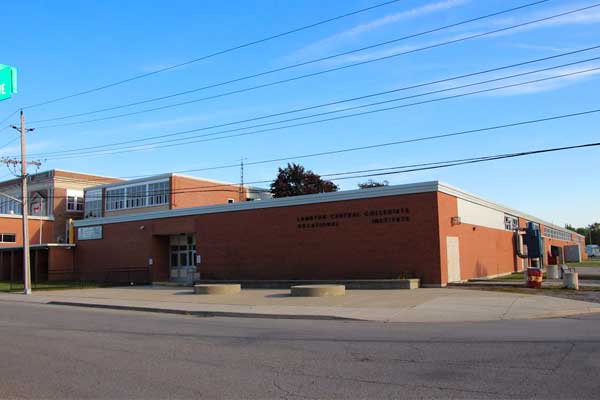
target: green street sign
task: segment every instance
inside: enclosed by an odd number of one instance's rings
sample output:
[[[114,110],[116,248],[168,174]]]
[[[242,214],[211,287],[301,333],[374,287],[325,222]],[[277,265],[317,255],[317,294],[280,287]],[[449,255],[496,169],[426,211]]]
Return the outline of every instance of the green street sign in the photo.
[[[0,65],[0,101],[10,98],[12,94],[17,93],[17,72],[16,68],[1,64]]]

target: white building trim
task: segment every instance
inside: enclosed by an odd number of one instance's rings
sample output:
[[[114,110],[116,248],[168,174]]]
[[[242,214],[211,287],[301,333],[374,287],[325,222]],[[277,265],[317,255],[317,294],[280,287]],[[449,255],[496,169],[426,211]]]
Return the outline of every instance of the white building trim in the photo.
[[[54,220],[54,216],[42,216],[28,215],[28,219],[31,220],[37,220],[52,221]],[[3,218],[19,219],[19,220],[23,219],[21,214],[0,214],[0,219]]]
[[[268,199],[259,201],[243,202],[186,208],[117,216],[74,221],[76,227],[154,219],[218,213],[279,207],[285,207],[334,202],[358,199],[381,197],[430,192],[436,192],[438,186],[437,182],[427,182],[421,183],[345,191],[280,198]]]
[[[458,198],[464,200],[495,210],[499,211],[534,222],[562,231],[568,232],[574,234],[574,235],[584,237],[574,232],[570,231],[563,227],[558,226],[538,218],[503,205],[486,200],[457,188],[447,184],[439,182],[438,184],[440,192],[448,194]]]
[[[280,198],[268,199],[250,202],[244,202],[168,210],[151,212],[74,221],[74,226],[79,227],[166,218],[240,211],[280,207],[286,207],[353,200],[433,192],[441,192],[469,202],[518,217],[563,231],[567,230],[532,216],[502,205],[488,201],[447,184],[436,181],[362,189]],[[581,236],[574,232],[567,231],[575,235]]]

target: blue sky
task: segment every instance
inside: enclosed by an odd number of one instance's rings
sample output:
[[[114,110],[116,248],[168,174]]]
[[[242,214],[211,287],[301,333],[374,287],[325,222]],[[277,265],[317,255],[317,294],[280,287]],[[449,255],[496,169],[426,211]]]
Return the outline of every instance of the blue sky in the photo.
[[[498,34],[253,91],[154,112],[86,124],[38,129],[28,137],[29,153],[45,162],[42,169],[58,168],[114,176],[133,176],[238,163],[242,156],[248,162],[379,143],[528,120],[600,108],[598,70],[556,80],[364,116],[234,138],[150,150],[57,159],[45,153],[159,135],[250,118],[391,89],[600,45],[600,7]],[[172,65],[232,46],[382,2],[373,0],[321,1],[316,0],[199,2],[195,1],[90,1],[17,1],[3,7],[5,15],[28,17],[4,19],[1,62],[19,68],[19,94],[0,104],[0,119],[21,106],[26,106]],[[289,36],[94,93],[26,110],[27,119],[32,122],[166,95],[365,46],[532,2],[525,0],[405,0]],[[600,219],[599,148],[381,177],[394,184],[437,179],[558,224],[584,225]],[[297,160],[308,168],[322,174],[478,156],[598,141],[599,114],[473,135]],[[141,106],[56,122],[72,122],[185,101],[357,62],[480,33],[594,4],[590,1],[550,1],[526,9],[336,59]],[[410,95],[600,56],[600,49],[550,61],[351,103],[355,105]],[[600,67],[600,60],[472,88],[479,89]],[[246,182],[272,179],[282,162],[249,166],[245,170]],[[219,180],[239,181],[239,167],[192,173]],[[337,181],[342,189],[352,189],[363,179]],[[0,150],[2,157],[18,153],[16,142]],[[14,132],[4,128],[0,145],[10,140]]]

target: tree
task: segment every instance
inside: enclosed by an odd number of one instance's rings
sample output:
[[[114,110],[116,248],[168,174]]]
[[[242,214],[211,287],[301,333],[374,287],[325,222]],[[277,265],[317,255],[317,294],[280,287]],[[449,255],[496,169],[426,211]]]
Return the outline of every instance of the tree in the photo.
[[[600,244],[600,223],[596,222],[589,225],[585,227],[574,228],[573,226],[569,224],[565,225],[565,228],[584,236],[586,239],[586,244]]]
[[[388,186],[389,182],[386,180],[380,182],[369,179],[368,181],[361,183],[357,184],[360,189],[365,189],[379,187]]]
[[[323,180],[320,176],[298,164],[293,163],[288,165],[285,169],[279,168],[277,177],[270,187],[273,197],[277,198],[309,194],[328,192],[335,192],[339,188],[332,182],[327,180]]]

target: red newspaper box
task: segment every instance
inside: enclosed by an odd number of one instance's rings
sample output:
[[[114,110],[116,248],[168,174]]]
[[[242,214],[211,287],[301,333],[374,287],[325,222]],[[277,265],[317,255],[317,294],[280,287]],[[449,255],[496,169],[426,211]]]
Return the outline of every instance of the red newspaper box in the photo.
[[[528,268],[527,271],[527,287],[530,288],[541,288],[543,277],[543,272],[541,269],[535,268]]]

